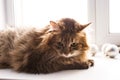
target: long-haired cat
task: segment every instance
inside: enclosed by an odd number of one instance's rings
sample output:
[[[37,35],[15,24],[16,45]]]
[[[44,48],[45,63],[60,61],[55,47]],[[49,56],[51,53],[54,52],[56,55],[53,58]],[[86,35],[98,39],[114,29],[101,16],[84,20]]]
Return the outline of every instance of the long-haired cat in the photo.
[[[86,54],[89,47],[86,40],[86,35],[84,31],[83,33],[83,29],[87,27],[90,23],[83,25],[79,24],[78,22],[73,19],[69,18],[64,18],[56,22],[52,21],[50,21],[50,25],[46,26],[45,28],[40,30],[34,29],[32,29],[28,31],[25,30],[23,34],[19,34],[19,32],[12,30],[8,30],[0,32],[0,68],[11,68],[19,72],[36,73],[48,73],[55,72],[63,70],[82,69],[88,69],[89,67],[94,65],[94,61],[89,59],[87,59]]]

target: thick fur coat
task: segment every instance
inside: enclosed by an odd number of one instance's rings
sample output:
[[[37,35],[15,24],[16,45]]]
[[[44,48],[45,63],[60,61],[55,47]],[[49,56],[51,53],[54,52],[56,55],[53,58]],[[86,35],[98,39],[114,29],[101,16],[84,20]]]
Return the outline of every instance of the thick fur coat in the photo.
[[[9,68],[14,69],[14,70],[19,72],[36,73],[48,73],[55,72],[63,70],[80,69],[88,69],[89,67],[94,65],[94,64],[93,60],[91,60],[87,59],[86,54],[86,53],[89,48],[88,43],[87,45],[86,35],[84,31],[83,33],[83,29],[87,27],[90,23],[85,25],[82,25],[77,22],[73,19],[68,18],[64,18],[56,22],[52,21],[50,21],[50,25],[47,26],[43,29],[37,30],[39,29],[35,28],[28,30],[23,30],[21,34],[21,31],[13,29],[7,29],[0,32],[0,68]]]

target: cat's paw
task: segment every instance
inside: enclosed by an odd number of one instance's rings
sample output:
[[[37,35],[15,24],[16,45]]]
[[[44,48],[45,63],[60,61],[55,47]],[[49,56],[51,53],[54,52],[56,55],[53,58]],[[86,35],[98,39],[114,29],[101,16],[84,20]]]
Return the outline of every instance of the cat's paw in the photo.
[[[76,69],[88,69],[90,67],[88,63],[89,62],[82,62],[78,63],[80,62],[75,62],[75,64],[74,65]]]
[[[82,63],[81,69],[88,69],[90,67],[94,66],[94,60],[89,59],[88,61]]]
[[[94,66],[94,60],[90,59],[88,61],[88,65],[90,66]]]
[[[83,62],[81,68],[82,69],[88,69],[89,68],[89,64],[87,62]]]

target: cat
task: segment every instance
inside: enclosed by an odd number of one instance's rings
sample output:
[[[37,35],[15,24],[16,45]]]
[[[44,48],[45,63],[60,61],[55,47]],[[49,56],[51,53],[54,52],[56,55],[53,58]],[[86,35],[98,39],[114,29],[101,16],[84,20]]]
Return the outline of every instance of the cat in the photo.
[[[24,30],[23,33],[19,34],[19,31],[11,30],[0,32],[0,68],[10,68],[18,72],[32,73],[36,74],[43,73],[49,73],[61,71],[66,70],[83,69],[87,69],[92,66],[94,65],[94,60],[88,59],[86,55],[89,48],[87,41],[85,32],[83,31],[90,23],[83,25],[79,24],[78,22],[73,19],[69,18],[63,18],[57,21],[50,21],[50,24],[48,25],[44,28],[39,30],[36,28],[29,30],[30,31]]]

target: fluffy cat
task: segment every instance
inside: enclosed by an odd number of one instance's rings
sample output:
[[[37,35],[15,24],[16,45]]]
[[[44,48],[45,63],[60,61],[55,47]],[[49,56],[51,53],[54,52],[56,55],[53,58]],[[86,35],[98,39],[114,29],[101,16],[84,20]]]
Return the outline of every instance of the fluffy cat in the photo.
[[[79,24],[78,22],[73,19],[69,18],[64,18],[56,22],[52,21],[50,21],[50,25],[46,26],[45,28],[40,30],[34,29],[28,30],[30,31],[24,30],[21,34],[17,31],[13,30],[7,30],[0,32],[0,68],[11,68],[18,72],[35,73],[48,73],[60,71],[64,70],[81,69],[88,69],[89,67],[94,65],[94,61],[86,58],[86,53],[89,48],[89,47],[86,40],[86,35],[84,31],[83,33],[83,29],[87,27],[90,23],[83,25]]]

